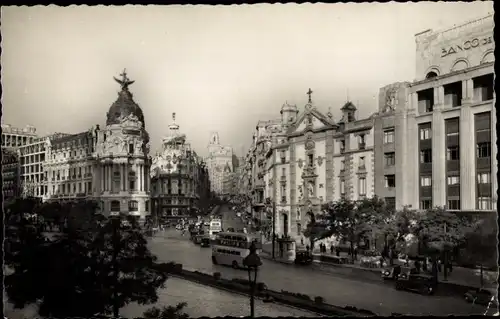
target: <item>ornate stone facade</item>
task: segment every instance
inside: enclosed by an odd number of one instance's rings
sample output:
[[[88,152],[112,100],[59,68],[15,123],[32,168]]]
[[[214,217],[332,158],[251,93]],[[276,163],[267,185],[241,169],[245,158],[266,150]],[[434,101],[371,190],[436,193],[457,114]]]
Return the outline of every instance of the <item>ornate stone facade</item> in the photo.
[[[133,99],[132,94],[127,87],[134,82],[128,79],[124,71],[120,80],[114,79],[122,86],[117,101],[111,106],[107,115],[106,128],[100,129],[98,125],[93,133],[94,150],[93,155],[95,163],[92,167],[93,175],[92,177],[94,196],[99,199],[105,214],[112,214],[125,213],[138,217],[142,222],[150,211],[149,203],[150,197],[150,180],[149,135],[146,130],[142,111]]]
[[[325,115],[318,111],[311,98],[312,91],[308,90],[309,100],[299,115],[296,107],[285,104],[282,108],[280,120],[259,122],[249,154],[248,160],[252,173],[252,188],[255,211],[264,206],[265,198],[271,199],[276,205],[275,228],[278,236],[287,235],[299,240],[312,214],[320,213],[321,204],[344,197],[354,200],[373,196],[373,131],[372,118],[356,120],[356,107],[349,101],[341,109],[344,118],[335,123],[330,112]]]
[[[152,194],[152,211],[158,216],[166,219],[186,217],[190,212],[205,208],[202,204],[204,199],[208,197],[209,191],[208,175],[206,169],[205,164],[201,159],[186,141],[186,135],[179,133],[179,127],[175,122],[175,113],[173,113],[173,122],[169,127],[169,133],[163,140],[162,148],[156,153],[152,160],[151,172]]]

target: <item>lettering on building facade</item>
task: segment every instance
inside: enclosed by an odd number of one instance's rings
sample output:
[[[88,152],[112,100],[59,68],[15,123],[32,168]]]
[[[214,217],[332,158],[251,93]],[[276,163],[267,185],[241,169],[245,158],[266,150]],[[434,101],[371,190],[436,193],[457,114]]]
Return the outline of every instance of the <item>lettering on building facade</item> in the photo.
[[[442,48],[442,53],[441,57],[445,57],[465,50],[466,51],[480,46],[487,45],[493,43],[493,38],[494,37],[490,36],[489,37],[481,38],[474,38],[470,40],[465,41],[462,45],[455,45],[448,48]]]

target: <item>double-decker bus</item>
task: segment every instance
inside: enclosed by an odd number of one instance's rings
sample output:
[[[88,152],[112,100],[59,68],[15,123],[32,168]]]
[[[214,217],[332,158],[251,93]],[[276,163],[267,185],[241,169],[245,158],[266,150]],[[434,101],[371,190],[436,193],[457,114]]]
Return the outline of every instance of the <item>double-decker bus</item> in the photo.
[[[261,243],[254,237],[244,233],[230,232],[221,232],[217,234],[216,238],[212,243],[212,260],[213,264],[229,265],[236,269],[243,267],[243,259],[250,253],[249,249],[252,242],[254,242],[257,249],[257,254],[261,251],[262,247]]]

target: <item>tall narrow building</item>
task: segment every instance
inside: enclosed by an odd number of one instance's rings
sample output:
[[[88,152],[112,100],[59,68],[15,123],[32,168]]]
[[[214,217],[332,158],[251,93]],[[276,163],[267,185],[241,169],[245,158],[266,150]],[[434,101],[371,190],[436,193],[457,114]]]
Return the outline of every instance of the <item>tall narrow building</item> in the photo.
[[[230,174],[233,170],[233,151],[231,147],[221,145],[219,140],[219,136],[217,132],[213,132],[210,138],[210,141],[208,147],[208,151],[209,155],[206,159],[206,162],[209,172],[211,186],[211,190],[218,195],[222,195],[224,191],[224,178],[228,173],[226,168],[228,164],[230,168]]]

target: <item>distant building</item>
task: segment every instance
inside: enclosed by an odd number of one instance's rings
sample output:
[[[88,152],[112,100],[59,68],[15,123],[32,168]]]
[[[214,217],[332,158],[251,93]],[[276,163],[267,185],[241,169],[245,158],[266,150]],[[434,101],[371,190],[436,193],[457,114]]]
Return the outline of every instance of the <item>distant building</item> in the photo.
[[[406,206],[422,210],[437,206],[450,210],[477,211],[494,211],[497,205],[497,162],[495,101],[494,82],[494,60],[493,15],[489,15],[442,31],[427,30],[416,35],[416,69],[417,79],[413,82],[394,83],[380,89],[379,112],[375,116],[375,193],[394,202],[397,209]]]
[[[47,153],[44,168],[44,173],[45,189],[43,194],[44,200],[51,201],[72,201],[76,199],[93,199],[99,195],[93,192],[95,189],[93,181],[96,163],[93,157],[94,147],[94,137],[92,131],[89,131],[76,134],[61,134],[46,139]]]
[[[223,191],[223,186],[224,176],[228,174],[227,167],[229,166],[231,173],[234,169],[233,164],[233,151],[231,147],[221,145],[219,140],[219,136],[217,132],[212,133],[208,147],[208,151],[209,155],[206,159],[206,164],[209,171],[211,185],[212,191],[218,195],[222,195]]]
[[[10,150],[6,148],[2,148],[2,189],[3,197],[4,201],[8,201],[19,196],[21,188],[20,183],[20,167],[19,152],[16,150]]]
[[[173,113],[173,121],[169,128],[169,134],[163,139],[163,143],[161,148],[152,159],[151,174],[151,183],[152,211],[156,216],[169,219],[186,217],[190,214],[198,210],[205,209],[201,204],[209,195],[209,188],[208,173],[206,169],[205,164],[201,159],[186,141],[186,135],[179,132],[179,125],[175,123],[175,113]]]
[[[26,125],[23,129],[19,128],[13,127],[9,124],[2,124],[1,127],[2,131],[1,138],[2,139],[1,146],[3,148],[7,147],[8,148],[16,148],[31,143],[37,136],[36,132],[36,128],[30,125]]]

